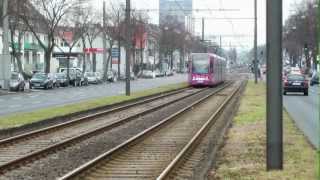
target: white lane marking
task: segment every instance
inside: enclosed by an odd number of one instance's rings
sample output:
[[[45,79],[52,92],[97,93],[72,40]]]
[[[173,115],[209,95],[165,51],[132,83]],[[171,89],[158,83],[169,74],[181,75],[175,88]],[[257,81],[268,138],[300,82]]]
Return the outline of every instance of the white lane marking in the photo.
[[[40,101],[32,101],[31,104],[40,104],[42,102]]]
[[[22,107],[22,105],[9,105],[9,108],[18,108]]]

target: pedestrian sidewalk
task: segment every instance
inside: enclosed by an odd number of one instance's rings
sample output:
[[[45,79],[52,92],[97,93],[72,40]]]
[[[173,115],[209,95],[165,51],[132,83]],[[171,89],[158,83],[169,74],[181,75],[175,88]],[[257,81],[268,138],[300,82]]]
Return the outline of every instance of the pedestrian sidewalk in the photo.
[[[257,85],[250,81],[245,92],[238,112],[233,122],[233,125],[226,136],[225,144],[219,152],[217,156],[217,160],[215,166],[208,175],[208,180],[219,179],[257,179],[261,180],[296,179],[300,180],[309,179],[316,179],[316,164],[317,160],[316,151],[308,142],[303,134],[295,125],[287,112],[284,112],[284,167],[283,171],[266,171],[266,110],[266,101],[265,94],[266,88],[265,83],[260,83]]]

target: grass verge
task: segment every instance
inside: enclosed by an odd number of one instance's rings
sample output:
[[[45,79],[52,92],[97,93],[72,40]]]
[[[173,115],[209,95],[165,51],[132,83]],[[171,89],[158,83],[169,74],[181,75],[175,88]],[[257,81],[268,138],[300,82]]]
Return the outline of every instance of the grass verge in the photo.
[[[286,111],[284,111],[284,171],[273,171],[267,172],[265,163],[266,147],[266,116],[265,118],[266,111],[265,84],[260,83],[256,86],[253,82],[249,82],[243,97],[238,114],[237,115],[234,120],[233,127],[229,130],[224,147],[219,152],[217,158],[216,168],[209,173],[209,179],[262,179],[274,180],[283,179],[296,179],[301,180],[310,179],[316,179],[316,160],[316,152],[307,141],[304,136],[296,127]]]
[[[42,109],[31,112],[23,113],[18,113],[2,117],[0,117],[0,129],[10,128],[13,127],[17,127],[46,119],[52,118],[69,114],[86,110],[104,106],[125,101],[134,99],[154,94],[182,88],[187,86],[187,83],[180,83],[171,85],[161,86],[156,88],[140,91],[135,92],[130,96],[121,95],[117,96],[112,96],[99,98],[69,105],[62,106]]]

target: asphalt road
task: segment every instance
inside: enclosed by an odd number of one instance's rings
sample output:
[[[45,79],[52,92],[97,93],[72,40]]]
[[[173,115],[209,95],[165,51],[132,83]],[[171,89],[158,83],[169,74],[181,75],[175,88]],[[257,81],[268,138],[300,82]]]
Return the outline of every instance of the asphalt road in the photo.
[[[320,137],[320,133],[319,110],[319,88],[318,86],[314,86],[309,88],[309,96],[303,96],[303,94],[299,95],[300,94],[290,94],[286,96],[284,96],[284,105],[287,110],[297,125],[304,133],[309,140],[315,147],[319,148]]]
[[[108,96],[120,95],[125,93],[125,83],[121,81],[122,82],[99,84],[101,85],[93,85],[82,87],[62,88],[51,90],[32,90],[32,92],[24,93],[19,93],[7,95],[0,96],[0,116],[8,115],[12,113],[23,112],[28,112],[44,108],[59,106],[83,101],[96,98]],[[186,82],[187,78],[186,74],[177,74],[170,77],[164,77],[153,79],[140,79],[131,81],[131,88],[132,92],[147,89],[158,87],[163,85],[179,83],[180,82]]]

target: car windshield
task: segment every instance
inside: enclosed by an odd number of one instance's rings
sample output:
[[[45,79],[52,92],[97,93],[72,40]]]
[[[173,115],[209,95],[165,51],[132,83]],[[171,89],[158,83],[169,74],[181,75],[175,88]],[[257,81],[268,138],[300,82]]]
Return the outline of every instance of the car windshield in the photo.
[[[40,79],[45,79],[46,77],[46,75],[44,74],[38,74],[38,73],[34,75],[33,78]]]
[[[18,80],[19,79],[19,75],[17,74],[11,74],[11,79],[14,80]]]
[[[209,72],[209,61],[207,60],[201,60],[197,59],[199,60],[193,60],[192,63],[192,72],[194,73],[201,74],[205,74]]]
[[[288,80],[295,81],[304,81],[305,80],[304,76],[300,75],[288,75],[287,78]]]

